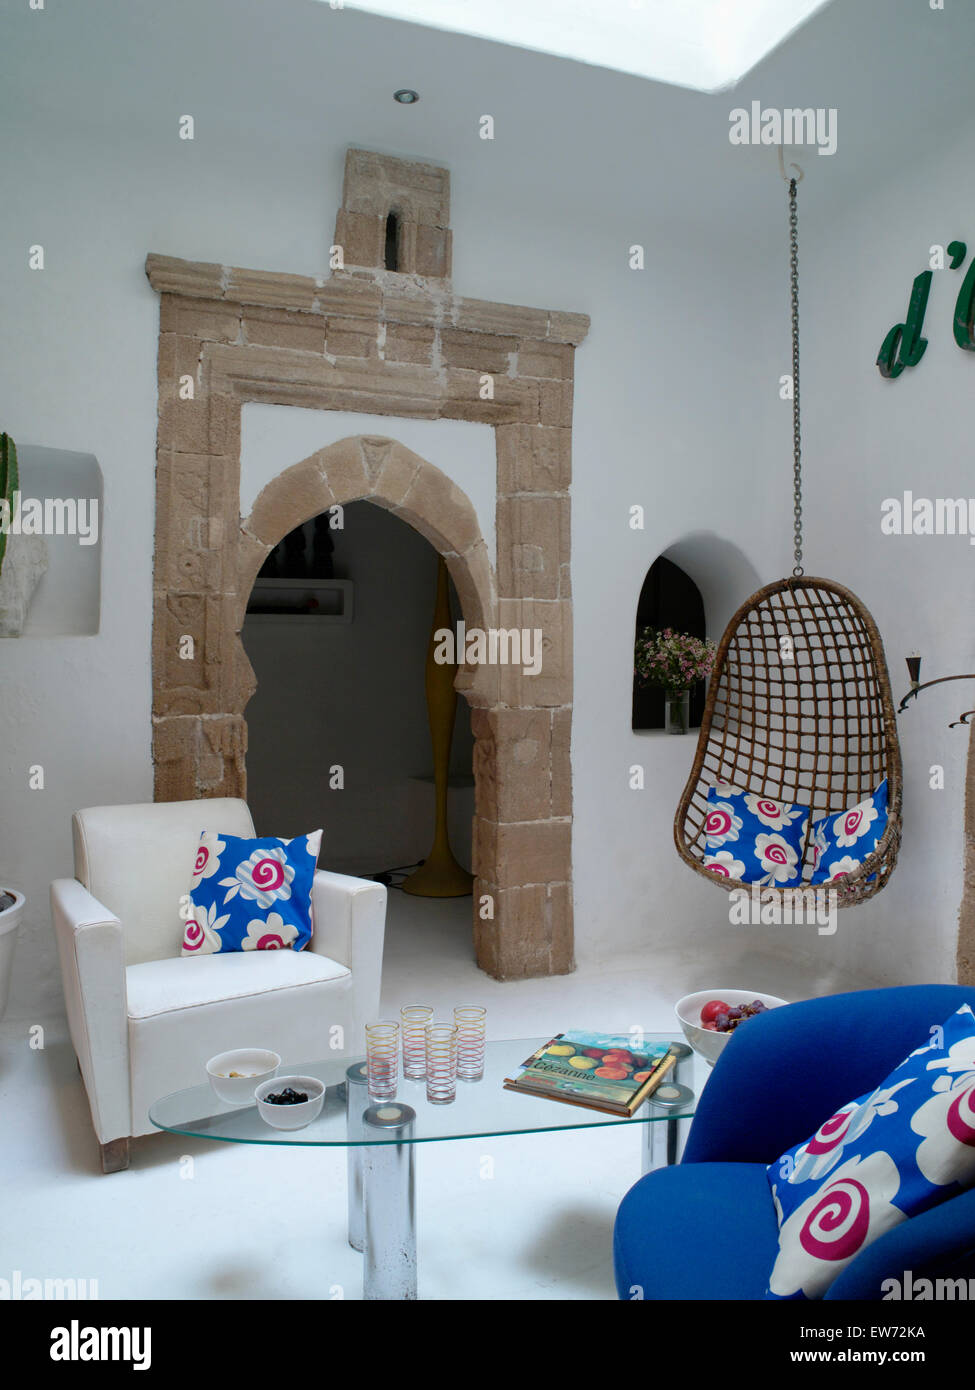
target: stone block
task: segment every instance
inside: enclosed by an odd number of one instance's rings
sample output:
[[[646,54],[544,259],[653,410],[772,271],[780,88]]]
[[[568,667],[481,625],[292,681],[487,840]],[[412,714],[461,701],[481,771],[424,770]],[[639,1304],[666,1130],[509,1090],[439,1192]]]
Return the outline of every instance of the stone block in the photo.
[[[326,510],[337,500],[326,474],[322,451],[290,467],[264,487],[256,499],[250,514],[243,523],[243,529],[260,544],[272,548],[295,527]]]
[[[448,368],[462,368],[478,374],[488,373],[497,376],[508,376],[512,358],[519,341],[511,337],[506,338],[495,335],[448,328],[443,328],[440,335],[442,360]]]
[[[485,951],[493,963],[492,975],[501,980],[533,978],[570,973],[574,970],[572,891],[569,882],[497,889],[494,896],[495,916],[495,943],[485,940]]]
[[[379,312],[382,302],[382,290],[376,282],[336,271],[329,279],[319,282],[316,291],[316,310],[328,316],[342,316],[363,317]]]
[[[398,285],[388,285],[383,288],[382,303],[382,314],[387,323],[419,324],[426,326],[440,323],[446,310],[448,302],[443,294],[437,295],[427,290],[421,290],[410,284]]]
[[[499,593],[506,598],[558,599],[560,586],[560,566],[569,553],[568,521],[570,505],[568,496],[516,496],[500,496],[497,504],[498,572]]]
[[[496,425],[517,422],[537,422],[539,414],[539,383],[522,381],[500,374],[491,374],[493,395],[489,398],[482,397],[482,373],[459,369],[447,369],[446,374],[446,397],[442,402],[440,413],[445,418],[459,419]]]
[[[549,318],[548,311],[523,306],[511,305],[465,298],[458,298],[453,301],[452,320],[455,327],[472,331],[530,339],[544,340],[548,334]]]
[[[571,822],[567,819],[507,823],[498,823],[494,828],[496,843],[495,855],[499,885],[503,888],[565,881],[571,861]],[[485,821],[485,828],[491,824]]]
[[[449,172],[444,168],[423,162],[408,160],[358,149],[351,149],[347,152],[343,190],[343,208],[353,213],[384,218],[391,209],[396,210],[404,219],[421,225],[444,228],[449,226],[450,186]]]
[[[329,318],[327,329],[325,351],[332,357],[348,357],[375,358],[378,354],[379,322],[374,318],[346,318]]]
[[[201,371],[202,341],[192,336],[170,333],[164,333],[159,336],[157,367],[157,378],[160,396],[164,395],[178,400],[180,388],[186,377],[191,378],[195,400],[202,392]]]
[[[477,516],[468,498],[456,484],[438,469],[431,465],[418,472],[402,503],[394,511],[412,525],[440,551],[451,551],[462,554],[472,548],[481,538]]]
[[[220,716],[202,718],[200,725],[200,753],[197,772],[198,793],[204,797],[246,797],[244,762],[246,751],[246,723],[240,715]]]
[[[506,822],[541,821],[552,817],[551,738],[551,717],[548,710],[490,710],[477,710],[472,713],[472,726],[476,740],[474,754],[476,814],[489,821]]]
[[[377,504],[391,510],[400,505],[406,496],[415,479],[422,462],[420,458],[393,440],[368,437],[359,442],[371,495]]]
[[[196,773],[199,752],[200,722],[198,717],[169,717],[153,719],[154,801],[161,802],[192,800],[197,796]]]
[[[248,306],[244,314],[242,324],[242,336],[244,344],[286,349],[321,354],[325,351],[325,323],[322,315],[258,306]]]
[[[570,427],[572,423],[573,397],[573,384],[571,378],[559,381],[540,381],[539,386],[540,404],[539,421],[542,425]]]
[[[451,273],[452,251],[452,234],[448,228],[416,225],[412,264],[412,273],[426,277],[449,278]]]
[[[231,343],[237,342],[240,332],[240,315],[237,306],[214,300],[195,299],[173,294],[163,294],[160,304],[160,333],[165,334],[171,333],[204,341]]]
[[[487,546],[483,539],[479,540],[461,555],[449,550],[445,556],[447,567],[455,586],[465,622],[469,628],[478,627],[485,631],[495,625],[494,616],[496,609],[496,586]]]
[[[283,273],[234,267],[226,273],[225,280],[224,299],[245,305],[265,305],[289,309],[312,310],[318,293],[317,283],[313,278]]]
[[[550,311],[549,316],[548,338],[577,346],[583,342],[589,331],[590,319],[588,315],[562,311]]]
[[[385,360],[395,362],[407,362],[429,365],[433,363],[435,331],[432,326],[401,323],[390,323],[386,328],[382,354]]]
[[[571,346],[551,341],[539,342],[530,340],[519,344],[516,369],[518,375],[531,378],[560,379],[572,377],[574,351]]]
[[[537,674],[527,674],[524,668],[527,663],[503,665],[500,670],[500,689],[502,703],[513,708],[552,707],[566,706],[572,704],[572,604],[566,600],[543,601],[528,599],[519,600],[501,598],[498,603],[500,628],[529,631],[533,653],[536,645],[536,632],[541,632],[541,668]]]
[[[340,209],[337,215],[334,244],[342,247],[343,267],[355,266],[383,268],[385,251],[385,217]]]
[[[161,294],[174,294],[186,297],[200,297],[217,301],[224,297],[224,268],[219,264],[195,262],[151,253],[147,256],[145,268],[147,276],[154,290]]]
[[[523,493],[560,493],[568,491],[571,480],[571,429],[522,424],[502,424],[496,430],[499,495]]]

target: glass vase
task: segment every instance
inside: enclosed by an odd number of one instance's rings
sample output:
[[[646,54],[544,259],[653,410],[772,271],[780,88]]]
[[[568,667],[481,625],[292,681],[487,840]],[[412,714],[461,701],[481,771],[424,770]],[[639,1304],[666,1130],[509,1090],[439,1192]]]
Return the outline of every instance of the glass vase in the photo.
[[[689,726],[690,689],[675,694],[667,692],[665,696],[665,728],[668,733],[675,734],[687,734]]]

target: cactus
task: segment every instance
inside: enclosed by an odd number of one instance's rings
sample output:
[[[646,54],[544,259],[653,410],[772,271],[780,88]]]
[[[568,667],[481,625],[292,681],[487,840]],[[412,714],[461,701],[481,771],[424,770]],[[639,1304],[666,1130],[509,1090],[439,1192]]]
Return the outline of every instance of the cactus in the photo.
[[[13,517],[15,494],[19,487],[19,480],[16,447],[12,438],[6,433],[0,433],[0,573],[2,569],[7,540],[7,526]]]

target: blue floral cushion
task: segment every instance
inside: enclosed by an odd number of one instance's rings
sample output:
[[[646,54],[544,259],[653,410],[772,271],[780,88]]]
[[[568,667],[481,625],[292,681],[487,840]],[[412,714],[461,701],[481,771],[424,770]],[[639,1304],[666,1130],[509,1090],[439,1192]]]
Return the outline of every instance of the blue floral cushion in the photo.
[[[876,847],[886,828],[888,815],[888,786],[886,777],[871,797],[840,813],[825,817],[813,824],[810,845],[813,867],[810,883],[817,884],[832,881],[846,876],[860,865]]]
[[[714,873],[740,881],[782,888],[795,886],[801,883],[803,845],[809,814],[809,807],[778,802],[763,796],[738,790],[724,783],[716,783],[709,788],[704,867]]]
[[[820,1298],[840,1273],[868,1245],[901,1222],[952,1197],[975,1183],[975,1013],[965,1004],[943,1024],[931,1028],[929,1039],[911,1054],[872,1092],[849,1102],[824,1122],[812,1137],[790,1149],[767,1170],[779,1223],[779,1252],[772,1269],[766,1298]]]
[[[182,945],[182,955],[290,948],[301,950],[311,939],[313,928],[311,893],[322,833],[318,831],[289,840],[273,838],[246,838],[203,832],[198,848]]]

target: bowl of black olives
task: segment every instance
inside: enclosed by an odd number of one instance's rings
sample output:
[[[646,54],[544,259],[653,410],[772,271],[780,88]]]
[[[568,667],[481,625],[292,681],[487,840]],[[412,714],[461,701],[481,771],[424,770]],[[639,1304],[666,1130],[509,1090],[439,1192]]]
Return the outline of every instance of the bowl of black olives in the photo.
[[[263,1082],[257,1087],[254,1093],[259,1114],[266,1123],[279,1130],[295,1130],[303,1128],[317,1118],[323,1107],[326,1088],[324,1083],[316,1078],[305,1076],[277,1076],[271,1080]]]

